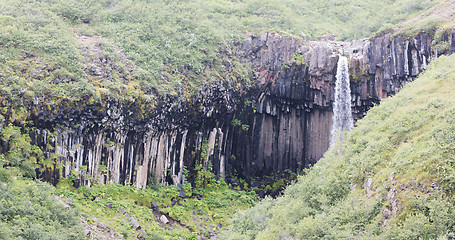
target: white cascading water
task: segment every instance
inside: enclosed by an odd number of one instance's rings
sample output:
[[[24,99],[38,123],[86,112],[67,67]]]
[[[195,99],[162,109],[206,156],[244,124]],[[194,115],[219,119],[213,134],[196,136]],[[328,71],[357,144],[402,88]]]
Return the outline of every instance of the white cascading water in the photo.
[[[343,132],[351,130],[353,126],[353,121],[351,109],[351,96],[349,75],[348,62],[347,57],[340,56],[338,61],[337,70],[335,92],[335,101],[333,105],[333,123],[331,133],[330,146],[333,146],[338,143],[342,141]]]

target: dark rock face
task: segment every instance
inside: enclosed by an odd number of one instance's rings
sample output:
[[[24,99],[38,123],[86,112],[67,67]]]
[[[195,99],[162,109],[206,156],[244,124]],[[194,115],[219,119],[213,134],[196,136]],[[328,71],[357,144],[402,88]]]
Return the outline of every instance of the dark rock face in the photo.
[[[234,168],[246,171],[244,176],[262,174],[290,169],[297,171],[317,161],[328,148],[332,121],[332,104],[334,100],[334,88],[337,63],[339,53],[348,56],[350,63],[350,68],[353,115],[356,120],[364,116],[370,107],[381,99],[394,94],[408,82],[413,80],[420,72],[424,71],[431,54],[431,38],[425,35],[418,35],[412,40],[391,37],[387,35],[370,40],[362,40],[350,42],[298,42],[293,39],[280,37],[273,34],[265,33],[244,41],[243,46],[245,59],[251,59],[251,66],[257,78],[257,85],[261,90],[254,102],[255,114],[250,122],[253,130],[250,134],[251,144],[242,144],[244,153],[250,151],[250,156],[239,154],[241,166]]]
[[[57,153],[63,166],[63,176],[69,176],[72,170],[80,170],[81,185],[95,182],[110,183],[134,183],[139,189],[151,182],[170,184],[182,183],[184,165],[191,171],[197,165],[210,166],[217,177],[228,178],[235,173],[242,177],[254,177],[288,169],[297,172],[320,159],[329,146],[336,68],[339,53],[349,58],[353,115],[356,120],[364,116],[369,108],[381,99],[394,94],[426,68],[428,61],[433,56],[430,36],[420,34],[411,40],[387,35],[368,40],[361,40],[350,42],[336,42],[332,41],[306,42],[270,33],[262,33],[235,44],[236,54],[251,70],[255,83],[243,92],[228,82],[215,82],[206,86],[190,100],[163,98],[146,120],[136,120],[129,108],[114,102],[110,103],[106,112],[96,111],[94,107],[81,112],[67,112],[52,120],[41,118],[41,130],[36,130],[32,137],[37,145],[44,146],[49,143],[55,147],[47,154]],[[48,137],[50,125],[58,132],[56,136]]]

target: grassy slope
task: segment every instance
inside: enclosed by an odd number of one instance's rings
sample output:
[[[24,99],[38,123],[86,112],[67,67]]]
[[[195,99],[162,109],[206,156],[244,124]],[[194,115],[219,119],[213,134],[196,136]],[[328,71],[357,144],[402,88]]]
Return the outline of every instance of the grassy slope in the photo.
[[[143,190],[137,190],[134,186],[108,185],[96,185],[91,188],[82,187],[76,190],[69,188],[67,184],[62,183],[57,186],[56,192],[62,199],[71,198],[75,208],[86,216],[82,219],[90,224],[97,225],[103,224],[111,230],[111,238],[118,238],[121,234],[126,239],[137,239],[138,232],[146,239],[196,239],[200,236],[208,236],[218,233],[229,225],[231,219],[237,211],[251,207],[256,200],[255,194],[231,190],[222,182],[214,182],[207,187],[192,189],[191,184],[185,184],[183,187],[188,198],[183,199],[177,196],[179,191],[177,187],[173,186],[166,187],[160,186]],[[142,228],[142,231],[134,230],[127,217],[119,212],[118,207],[125,209],[128,214],[136,219]],[[163,214],[167,214],[171,223],[164,225],[157,219]],[[150,202],[155,200],[159,208],[160,213],[154,212]],[[106,207],[106,203],[112,203],[112,208]],[[99,235],[103,229],[97,229]],[[179,202],[173,203],[174,198]],[[197,194],[203,197],[198,199]]]
[[[445,239],[454,235],[455,199],[453,195],[455,184],[455,56],[437,58],[425,73],[393,97],[383,100],[380,105],[370,110],[365,118],[359,121],[356,128],[349,134],[342,146],[337,146],[332,149],[295,184],[287,188],[283,196],[275,200],[266,199],[253,208],[240,214],[222,239],[275,239],[280,238],[293,239],[338,239],[342,238],[375,239]],[[368,184],[370,177],[372,182]]]
[[[304,35],[315,38],[328,32],[339,34],[342,39],[353,39],[369,36],[384,25],[397,23],[408,15],[434,4],[435,0],[407,0],[393,1],[355,0],[325,1],[269,0],[265,1],[249,0],[240,1],[228,0],[205,1],[201,0],[182,1],[110,0],[95,1],[89,0],[49,0],[44,1],[6,0],[0,2],[0,64],[1,88],[4,104],[25,101],[30,105],[34,96],[45,102],[54,101],[57,105],[82,99],[96,102],[106,96],[129,99],[123,96],[125,92],[137,96],[140,91],[149,94],[152,87],[164,93],[172,92],[183,82],[187,82],[193,92],[202,82],[219,79],[237,79],[248,78],[248,74],[234,59],[234,69],[229,71],[223,69],[219,50],[230,52],[225,43],[245,36],[247,32],[274,31],[297,36]],[[100,80],[92,75],[90,63],[94,61],[94,56],[114,62],[121,67],[115,67],[111,77],[104,77]],[[100,50],[87,57],[76,39],[81,36],[102,36],[95,44]],[[129,71],[119,52],[132,62],[134,71]],[[154,100],[146,96],[146,102]]]
[[[455,26],[455,3],[450,0],[443,0],[429,8],[415,13],[408,18],[404,21],[399,23],[392,27],[392,28],[395,33],[408,35],[413,36],[423,30],[429,32],[434,31],[438,27],[437,31],[444,32],[444,31],[453,29]]]
[[[34,239],[38,240],[63,239],[84,239],[83,227],[78,216],[78,212],[73,209],[65,209],[62,204],[56,201],[52,198],[51,193],[55,192],[55,188],[46,183],[38,183],[28,180],[20,180],[7,183],[0,183],[0,239]],[[0,181],[6,181],[4,169],[0,168]]]
[[[217,235],[221,230],[229,225],[232,218],[237,211],[252,207],[256,199],[254,192],[235,191],[230,189],[225,183],[213,180],[203,188],[194,188],[188,183],[183,186],[187,198],[178,197],[178,188],[174,186],[157,186],[143,190],[137,190],[134,186],[110,185],[96,185],[91,188],[83,187],[74,190],[69,180],[62,180],[56,188],[48,184],[26,178],[12,179],[13,172],[0,167],[0,239],[40,239],[44,240],[53,239],[85,239],[84,225],[96,239],[137,239],[139,233],[143,239],[198,239],[198,236],[210,236]],[[126,212],[138,222],[142,229],[138,230],[133,228],[128,216],[124,215],[119,211],[119,207],[123,208]],[[162,224],[158,218],[165,213],[170,223]],[[72,205],[66,210],[63,205],[69,197],[72,201]],[[154,212],[151,205],[152,200],[157,203],[159,210]],[[113,205],[107,208],[107,202]]]

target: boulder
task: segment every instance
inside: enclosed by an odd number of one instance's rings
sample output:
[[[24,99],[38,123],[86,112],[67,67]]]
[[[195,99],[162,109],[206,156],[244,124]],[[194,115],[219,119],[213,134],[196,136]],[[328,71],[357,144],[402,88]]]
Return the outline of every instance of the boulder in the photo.
[[[165,215],[161,215],[160,220],[163,224],[165,224],[169,223],[169,221]]]
[[[158,206],[156,202],[157,201],[151,201],[151,206],[153,210],[158,210]]]
[[[121,207],[118,208],[118,209],[120,213],[122,213],[124,216],[126,213],[126,211]]]

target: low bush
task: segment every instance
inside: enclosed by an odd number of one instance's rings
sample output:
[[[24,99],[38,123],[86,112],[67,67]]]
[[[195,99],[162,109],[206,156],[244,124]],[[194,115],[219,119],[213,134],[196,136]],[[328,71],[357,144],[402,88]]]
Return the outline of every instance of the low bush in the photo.
[[[53,239],[57,240],[64,239],[82,239],[86,237],[77,211],[64,208],[62,204],[53,199],[52,195],[54,188],[46,183],[39,182],[35,182],[28,180],[18,180],[5,185],[0,184],[0,239],[39,239],[46,240]]]

